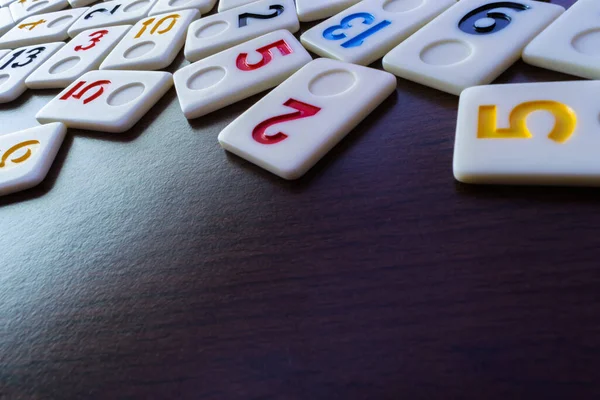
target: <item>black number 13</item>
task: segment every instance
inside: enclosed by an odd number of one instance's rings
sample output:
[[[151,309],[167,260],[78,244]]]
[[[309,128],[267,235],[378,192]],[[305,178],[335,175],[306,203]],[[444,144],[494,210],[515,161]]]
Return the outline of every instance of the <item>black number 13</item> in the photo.
[[[24,49],[13,53],[10,59],[0,67],[0,70],[2,70],[12,63],[11,68],[17,68],[25,66],[33,62],[36,57],[46,49],[45,47],[37,47],[27,51]],[[13,63],[15,61],[26,51],[26,55],[27,61],[20,63],[17,62]]]
[[[465,15],[459,22],[459,28],[465,33],[478,35],[495,33],[507,27],[511,22],[511,16],[497,9],[506,8],[521,12],[529,9],[529,6],[514,2],[495,2],[477,8]]]

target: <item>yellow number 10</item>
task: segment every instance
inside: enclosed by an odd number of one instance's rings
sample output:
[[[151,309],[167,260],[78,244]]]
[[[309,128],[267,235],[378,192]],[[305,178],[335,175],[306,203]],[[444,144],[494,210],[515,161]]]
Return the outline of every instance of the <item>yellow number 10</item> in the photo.
[[[509,118],[509,128],[497,128],[497,107],[494,105],[488,105],[480,106],[479,111],[478,132],[477,137],[484,139],[502,139],[506,138],[519,139],[527,139],[533,136],[527,126],[526,120],[528,115],[536,111],[546,111],[552,114],[556,120],[553,128],[547,137],[559,143],[564,143],[571,137],[576,127],[577,119],[575,112],[569,107],[564,104],[553,101],[533,101],[523,103],[514,108],[511,112]]]
[[[159,34],[163,34],[171,30],[177,21],[180,16],[179,14],[173,14],[166,16],[157,21],[151,29],[150,34],[158,33]],[[142,36],[148,27],[154,23],[156,19],[154,18],[150,18],[142,23],[142,27],[135,36],[134,38],[138,38]],[[158,30],[162,24],[166,22],[167,20],[171,20],[168,26],[167,26],[161,30]]]

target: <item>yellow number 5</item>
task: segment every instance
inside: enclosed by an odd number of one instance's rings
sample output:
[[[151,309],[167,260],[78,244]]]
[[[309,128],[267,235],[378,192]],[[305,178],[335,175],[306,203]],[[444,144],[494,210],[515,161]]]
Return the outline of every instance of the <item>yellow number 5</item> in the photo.
[[[514,108],[511,112],[509,118],[509,128],[497,128],[497,107],[494,105],[488,105],[480,106],[479,111],[478,132],[477,137],[483,139],[502,139],[506,138],[517,139],[527,139],[533,136],[527,126],[526,120],[528,115],[536,111],[546,111],[551,113],[555,119],[555,123],[553,128],[548,137],[558,143],[564,143],[571,137],[576,127],[577,119],[575,112],[569,107],[564,104],[554,101],[534,101],[523,103]]]

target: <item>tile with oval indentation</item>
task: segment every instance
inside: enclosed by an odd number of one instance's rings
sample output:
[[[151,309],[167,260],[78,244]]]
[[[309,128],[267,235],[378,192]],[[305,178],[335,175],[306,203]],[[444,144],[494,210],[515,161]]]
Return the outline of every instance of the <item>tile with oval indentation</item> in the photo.
[[[415,0],[411,1],[401,0],[364,0],[308,30],[301,37],[301,41],[307,49],[322,56],[362,65],[368,65],[382,57],[393,48],[443,11],[457,2],[453,0]]]
[[[190,23],[200,16],[197,9],[187,9],[153,16],[140,20],[125,36],[110,53],[102,63],[99,69],[124,70],[156,70],[164,68],[171,64],[183,46],[187,29]]]
[[[51,123],[0,136],[0,196],[32,188],[42,182],[46,176],[60,148],[66,134],[66,126],[61,123]]]
[[[354,5],[355,4],[360,2],[362,0],[330,0],[326,1],[320,0],[296,0],[297,13],[300,21],[303,22],[308,22],[316,20],[328,18],[341,12],[345,9]],[[414,4],[419,0],[400,0],[404,3]]]
[[[94,5],[69,28],[68,33],[70,37],[74,37],[82,31],[94,28],[130,24],[134,24],[146,16],[154,4],[156,0],[115,0],[108,1]]]
[[[558,5],[529,0],[510,1],[461,0],[396,47],[383,58],[384,69],[400,77],[456,95],[467,87],[490,83],[516,61],[521,55],[523,48],[542,30],[564,12],[564,8]]]
[[[13,28],[0,38],[0,48],[12,48],[30,45],[47,43],[65,40],[69,38],[67,31],[70,26],[88,9],[85,8],[72,9],[43,14],[35,15],[24,20],[17,24]]]
[[[67,0],[18,0],[11,3],[9,6],[10,11],[15,22],[19,22],[26,18],[38,14],[62,10],[68,6]]]
[[[187,119],[196,118],[276,86],[282,82],[313,59],[293,34],[286,30],[278,30],[216,54],[187,66],[175,72],[174,77],[175,86],[182,111]]]
[[[131,27],[129,24],[111,27],[90,29],[79,34],[39,67],[26,79],[25,84],[32,89],[65,88],[86,72],[97,69],[108,54]]]
[[[197,9],[201,14],[205,14],[209,12],[214,6],[216,4],[216,0],[157,0],[157,1],[149,12],[149,16],[170,12],[187,9]]]
[[[0,9],[0,36],[5,34],[7,32],[12,28],[14,27],[15,23],[10,12],[9,8],[5,7],[1,8]]]
[[[293,33],[299,29],[299,22],[296,14],[293,0],[259,0],[259,1],[200,19],[191,24],[188,29],[184,52],[186,59],[193,62],[254,38],[279,29],[286,29]]]
[[[565,13],[527,45],[523,52],[523,60],[529,64],[590,79],[600,79],[600,3],[596,0],[579,0],[568,9]]]
[[[123,132],[129,129],[143,117],[150,109],[171,87],[173,83],[172,74],[167,72],[151,71],[121,71],[100,70],[88,72],[62,91],[36,114],[36,118],[40,123],[61,122],[71,128],[110,132]]]
[[[218,139],[223,148],[285,179],[295,179],[301,177],[307,171],[390,95],[396,88],[396,78],[387,72],[329,59],[318,59],[309,63],[268,94],[228,126],[219,134]]]
[[[4,7],[8,8],[8,6],[16,0],[0,0],[0,7]]]
[[[600,81],[572,81],[568,82],[547,82],[520,84],[489,85],[470,88],[462,92],[460,97],[454,150],[453,169],[455,178],[463,183],[480,184],[564,185],[581,186],[600,186],[600,159],[598,155],[600,147],[600,108],[594,101],[600,88]]]
[[[220,0],[219,3],[218,8],[218,12],[222,12],[228,10],[248,4],[259,0]]]
[[[0,59],[0,103],[10,102],[20,96],[27,88],[24,80],[40,65],[54,53],[64,45],[64,41],[40,45],[36,45],[19,48],[11,51]]]

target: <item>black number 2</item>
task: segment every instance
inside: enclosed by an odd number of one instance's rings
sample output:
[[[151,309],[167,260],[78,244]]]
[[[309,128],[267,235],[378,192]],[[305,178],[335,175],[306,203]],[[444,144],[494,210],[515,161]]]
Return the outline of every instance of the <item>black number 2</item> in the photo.
[[[477,8],[465,15],[459,22],[459,28],[465,33],[478,35],[495,33],[507,27],[511,22],[511,17],[497,9],[506,8],[521,12],[529,9],[530,7],[526,5],[514,2],[495,2]]]
[[[248,23],[248,18],[263,19],[270,19],[274,18],[278,16],[284,12],[284,6],[280,5],[273,5],[268,8],[275,11],[271,14],[264,15],[262,14],[248,13],[244,13],[239,15],[239,27],[245,27]]]
[[[47,48],[44,47],[38,47],[31,49],[26,52],[28,61],[21,63],[16,62],[11,65],[11,68],[16,68],[25,66],[33,62],[36,57]],[[12,56],[4,65],[0,66],[0,70],[2,70],[12,63],[12,62],[17,60],[26,50],[20,50],[12,55]]]

